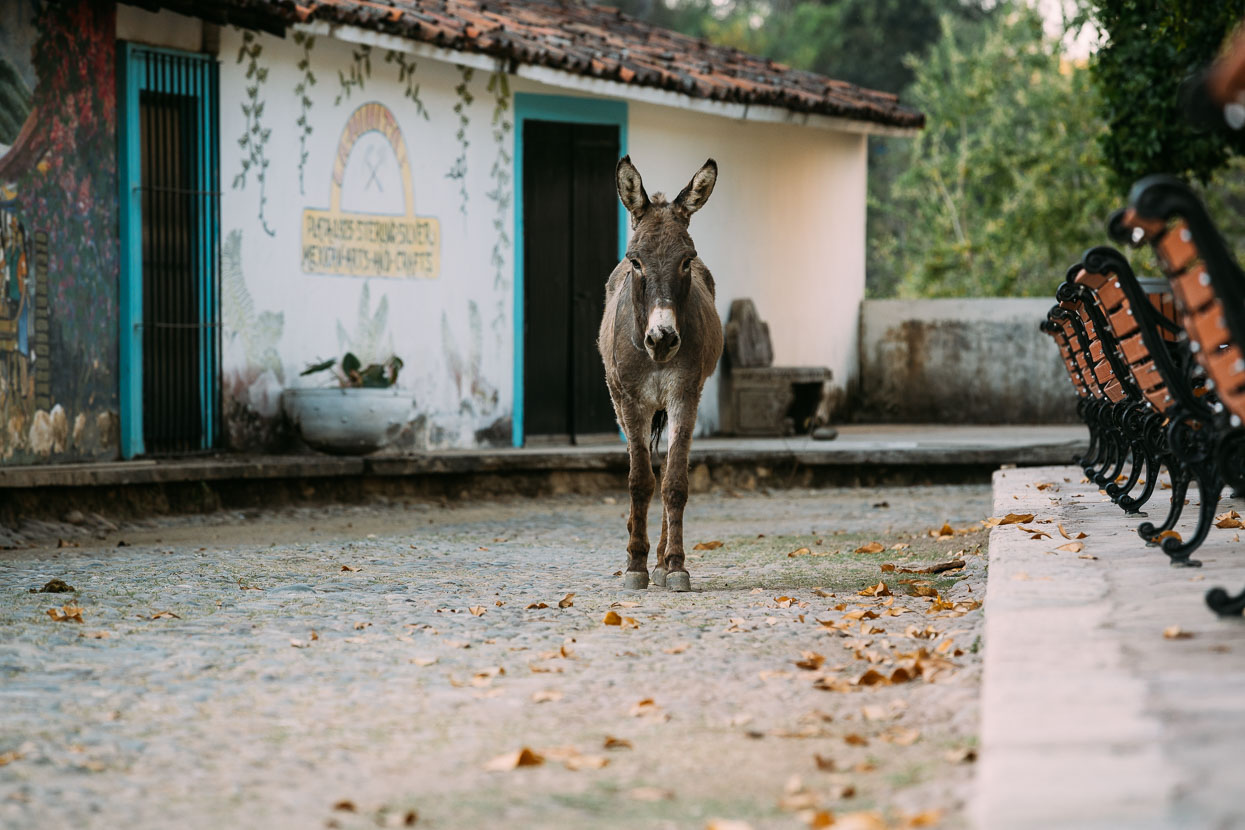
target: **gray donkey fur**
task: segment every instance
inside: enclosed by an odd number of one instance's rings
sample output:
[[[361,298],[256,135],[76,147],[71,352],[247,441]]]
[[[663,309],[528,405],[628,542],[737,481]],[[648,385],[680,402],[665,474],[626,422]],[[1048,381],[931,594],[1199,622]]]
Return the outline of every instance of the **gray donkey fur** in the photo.
[[[610,274],[598,343],[617,420],[627,436],[630,462],[629,485],[631,501],[625,588],[644,589],[649,584],[647,512],[655,487],[652,458],[663,422],[669,422],[669,446],[662,482],[663,517],[653,582],[680,592],[690,590],[683,545],[683,514],[688,495],[688,459],[700,396],[705,382],[716,366],[723,348],[723,329],[715,305],[715,285],[709,270],[699,258],[688,230],[690,216],[706,204],[717,178],[717,164],[710,158],[671,203],[658,193],[650,199],[629,156],[620,159],[615,173],[620,201],[631,214],[633,231],[625,257]]]

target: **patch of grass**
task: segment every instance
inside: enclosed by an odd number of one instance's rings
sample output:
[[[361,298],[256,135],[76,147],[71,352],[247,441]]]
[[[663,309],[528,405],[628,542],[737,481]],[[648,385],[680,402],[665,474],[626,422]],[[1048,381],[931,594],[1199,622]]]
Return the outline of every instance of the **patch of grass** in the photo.
[[[927,583],[941,594],[954,586],[962,576],[956,573],[924,574],[883,573],[880,565],[890,563],[899,568],[917,569],[957,559],[967,559],[982,552],[987,532],[983,529],[957,535],[941,541],[924,533],[847,533],[737,537],[724,540],[727,544],[715,551],[698,552],[702,558],[689,559],[694,573],[696,563],[710,564],[736,571],[751,571],[756,578],[748,587],[760,586],[770,590],[821,587],[834,592],[855,592],[884,579],[897,592],[916,582]],[[742,586],[737,577],[722,579],[706,577],[705,588],[712,590],[725,590]],[[854,551],[873,542],[883,545],[883,552],[868,554]],[[789,556],[805,547],[810,554]],[[900,550],[891,549],[900,544],[908,546]]]

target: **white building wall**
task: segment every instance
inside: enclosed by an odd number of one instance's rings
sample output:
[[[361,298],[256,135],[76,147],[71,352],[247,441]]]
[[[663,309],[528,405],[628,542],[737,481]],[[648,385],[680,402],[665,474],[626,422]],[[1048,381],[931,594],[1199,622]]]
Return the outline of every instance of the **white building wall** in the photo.
[[[677,194],[708,156],[716,159],[720,172],[711,202],[692,218],[690,230],[700,255],[716,278],[718,309],[725,323],[731,300],[752,297],[762,318],[769,323],[776,365],[831,367],[836,386],[843,387],[858,373],[858,312],[865,290],[865,247],[867,139],[862,135],[785,125],[741,122],[649,104],[631,104],[629,151],[649,190]],[[716,376],[706,388],[701,407],[701,428],[713,429],[718,424]]]
[[[308,363],[353,349],[366,361],[396,354],[407,363],[399,384],[414,394],[417,417],[403,441],[405,447],[470,447],[484,440],[507,443],[514,398],[513,205],[513,99],[504,92],[567,93],[563,90],[513,78],[489,91],[490,73],[477,69],[467,84],[470,104],[459,94],[463,70],[433,59],[420,59],[410,82],[382,48],[370,49],[370,74],[364,72],[360,46],[318,35],[308,53],[293,37],[284,39],[227,28],[220,33],[224,366],[227,423],[235,446],[263,445],[279,411],[279,392],[287,386],[324,383],[297,375]],[[719,310],[724,320],[732,298],[751,297],[771,328],[776,364],[829,366],[841,386],[857,371],[858,306],[864,295],[866,140],[862,135],[777,124],[747,123],[653,104],[630,102],[628,148],[650,192],[677,193],[707,156],[718,159],[720,174],[711,203],[692,220],[692,236],[717,281]],[[333,171],[343,130],[357,107],[377,101],[392,113],[409,161],[413,205],[404,205],[398,155],[376,131],[361,136],[346,158],[339,214],[411,214],[437,222],[440,260],[434,277],[313,274],[304,262],[305,222],[331,208]],[[716,379],[709,381],[701,407],[702,432],[718,424]],[[305,57],[317,83],[307,87],[308,106],[296,89],[306,80]],[[408,95],[417,88],[427,119]],[[465,176],[449,176],[466,158]],[[305,115],[312,132],[304,134],[300,119]],[[263,188],[256,172],[266,162]]]
[[[513,133],[494,133],[494,106],[511,101],[499,88],[488,92],[489,73],[476,70],[467,84],[470,103],[455,90],[464,82],[460,68],[434,60],[420,59],[409,82],[383,48],[370,49],[370,73],[360,58],[365,48],[320,36],[311,45],[230,28],[221,31],[221,236],[223,247],[223,366],[227,422],[235,445],[262,444],[278,411],[282,386],[325,384],[327,376],[298,377],[306,364],[354,350],[365,363],[397,354],[406,364],[398,384],[414,394],[417,416],[406,446],[466,447],[477,444],[477,431],[492,428],[508,441],[513,384],[511,164],[494,168],[499,150],[512,151]],[[344,129],[358,106],[378,101],[393,114],[409,162],[413,205],[405,206],[399,156],[380,132],[362,134],[349,154],[342,185],[339,216],[407,213],[437,222],[439,267],[432,276],[391,276],[309,273],[304,261],[306,210],[325,211],[331,207],[333,171]],[[427,119],[411,98],[417,88]],[[314,75],[315,85],[306,84],[306,69]],[[312,129],[304,135],[301,117]],[[302,102],[301,83],[310,104]]]

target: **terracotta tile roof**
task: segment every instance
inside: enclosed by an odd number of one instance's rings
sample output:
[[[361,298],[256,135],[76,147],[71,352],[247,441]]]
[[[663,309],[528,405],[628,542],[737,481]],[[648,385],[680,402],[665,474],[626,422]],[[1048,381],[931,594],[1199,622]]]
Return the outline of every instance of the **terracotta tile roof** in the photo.
[[[896,127],[922,127],[924,115],[900,104],[894,95],[855,86],[653,26],[608,7],[567,0],[196,0],[153,0],[156,5],[185,9],[188,14],[251,25],[320,21],[353,25],[447,48],[641,86],[678,92],[696,98],[733,103],[776,106],[797,112],[826,115]]]

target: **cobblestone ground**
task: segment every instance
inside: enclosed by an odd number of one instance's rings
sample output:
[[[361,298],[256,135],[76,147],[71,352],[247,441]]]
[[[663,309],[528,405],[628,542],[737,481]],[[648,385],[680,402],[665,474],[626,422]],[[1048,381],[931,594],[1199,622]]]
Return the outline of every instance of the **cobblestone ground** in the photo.
[[[494,503],[310,509],[165,520],[91,532],[81,526],[59,547],[0,551],[0,827],[146,828],[481,827],[601,828],[706,827],[721,818],[774,829],[823,825],[830,810],[844,827],[961,826],[976,731],[985,534],[972,530],[991,508],[988,485],[694,495],[687,522],[693,593],[622,591],[625,500],[622,495],[517,499]],[[956,558],[967,566],[933,575],[884,572],[884,564],[911,570]],[[32,593],[54,578],[70,584],[73,593]],[[882,579],[887,586],[877,598],[857,594]],[[694,543],[721,541],[721,547],[691,552]],[[958,532],[935,539],[945,522]]]

